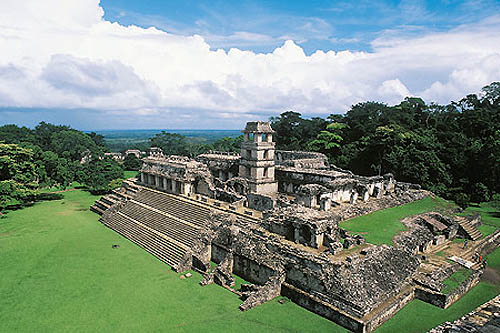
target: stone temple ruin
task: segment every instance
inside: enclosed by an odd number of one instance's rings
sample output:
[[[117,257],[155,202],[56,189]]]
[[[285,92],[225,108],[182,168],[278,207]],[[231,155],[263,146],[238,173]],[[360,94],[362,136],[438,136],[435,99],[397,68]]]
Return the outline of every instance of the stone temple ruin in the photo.
[[[367,243],[362,235],[350,233],[338,226],[342,221],[374,211],[410,202],[431,195],[417,185],[397,182],[391,174],[370,177],[360,176],[331,165],[322,153],[275,150],[272,127],[266,122],[250,122],[245,126],[241,153],[213,152],[200,155],[195,159],[178,156],[166,156],[156,147],[143,161],[140,178],[125,181],[121,188],[97,201],[90,209],[102,215],[101,222],[143,248],[178,271],[194,269],[203,274],[202,285],[216,283],[238,294],[242,298],[241,310],[247,310],[280,295],[288,297],[292,301],[353,331],[362,332],[373,331],[415,297],[443,308],[447,307],[478,282],[483,269],[471,260],[473,253],[454,258],[455,262],[432,256],[456,237],[469,238],[471,243],[486,246],[499,238],[497,233],[480,242],[477,228],[481,219],[461,218],[435,213],[426,214],[403,221],[408,230],[395,235],[392,245],[373,245]],[[441,293],[444,280],[465,265],[474,272],[451,294]],[[250,283],[235,291],[233,274],[240,276]],[[217,263],[212,269],[210,262]]]

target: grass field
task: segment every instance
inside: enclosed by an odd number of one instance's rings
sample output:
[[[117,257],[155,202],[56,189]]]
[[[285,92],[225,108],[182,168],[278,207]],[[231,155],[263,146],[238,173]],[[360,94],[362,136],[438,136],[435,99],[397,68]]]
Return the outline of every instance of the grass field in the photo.
[[[39,203],[31,207],[9,213],[6,218],[0,219],[0,332],[58,332],[62,331],[91,332],[132,332],[228,332],[346,332],[343,328],[290,302],[280,304],[274,300],[246,312],[240,312],[237,307],[241,302],[235,295],[215,285],[202,287],[197,284],[202,278],[196,272],[191,278],[183,280],[167,266],[143,250],[98,222],[98,216],[87,209],[98,198],[79,190],[65,193],[65,200]],[[413,301],[378,331],[383,332],[421,332],[446,320],[454,319],[470,311],[499,292],[500,287],[482,282],[464,298],[446,310],[418,301]],[[488,257],[490,266],[500,270],[500,251],[495,251],[496,255]],[[120,244],[120,249],[112,249],[111,244]]]
[[[444,287],[441,291],[443,294],[448,294],[455,289],[471,275],[473,271],[468,269],[462,269],[454,273],[442,282],[445,286]]]
[[[134,332],[162,331],[167,332],[219,332],[223,331],[246,332],[264,331],[269,332],[313,332],[317,331],[344,332],[342,328],[290,302],[281,305],[275,300],[246,312],[239,312],[238,307],[241,302],[235,295],[215,285],[202,287],[197,284],[202,278],[196,273],[189,279],[181,280],[178,274],[143,250],[98,222],[98,216],[87,209],[97,197],[78,190],[66,193],[63,201],[43,202],[19,211],[10,212],[7,218],[0,219],[0,332],[53,332],[66,331],[107,332],[111,331]],[[112,249],[111,244],[120,244],[120,249]]]
[[[484,237],[494,232],[498,228],[500,228],[500,212],[496,209],[489,203],[480,203],[482,204],[469,207],[464,211],[462,215],[472,215],[478,213],[480,213],[482,220],[482,225],[478,227]]]
[[[125,172],[124,170],[124,175],[125,179],[136,177],[138,173],[138,171],[136,171],[126,170]]]
[[[342,222],[340,227],[357,234],[362,234],[368,243],[375,244],[387,244],[392,245],[392,239],[397,233],[406,229],[404,225],[399,221],[405,217],[430,211],[452,208],[454,205],[449,203],[444,200],[437,198],[426,197],[426,198],[400,206],[378,211],[362,216]]]

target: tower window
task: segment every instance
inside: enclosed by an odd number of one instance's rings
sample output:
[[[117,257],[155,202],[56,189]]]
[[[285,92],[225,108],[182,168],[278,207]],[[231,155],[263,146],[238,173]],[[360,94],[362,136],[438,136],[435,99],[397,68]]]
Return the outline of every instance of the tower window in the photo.
[[[249,133],[248,135],[249,141],[254,141],[254,133]]]
[[[263,175],[263,177],[268,177],[268,168],[266,168],[268,167],[264,168]]]
[[[264,159],[268,159],[269,156],[268,151],[269,150],[264,150],[264,157],[263,155]]]
[[[246,152],[247,158],[251,158],[252,157],[251,150],[247,150]]]
[[[262,142],[266,142],[267,140],[267,134],[266,133],[262,133]]]

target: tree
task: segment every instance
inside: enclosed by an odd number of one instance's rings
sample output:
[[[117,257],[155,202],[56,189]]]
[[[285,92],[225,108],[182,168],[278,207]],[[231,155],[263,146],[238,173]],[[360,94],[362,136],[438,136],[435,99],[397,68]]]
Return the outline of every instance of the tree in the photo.
[[[124,166],[125,170],[129,170],[138,171],[141,167],[142,163],[140,159],[139,160],[135,154],[128,154],[125,158],[123,164],[123,168]]]
[[[33,161],[33,154],[32,150],[20,146],[16,144],[8,144],[0,143],[0,210],[16,201],[22,204],[29,201],[33,201],[35,197],[34,186],[34,182],[36,178],[35,165]]]
[[[33,161],[33,151],[15,144],[8,144],[0,143],[0,181],[8,180],[12,180],[19,183],[26,184],[35,181],[36,179],[35,165]]]
[[[0,127],[0,141],[3,141],[7,143],[13,143],[18,144],[22,142],[28,142],[35,143],[36,141],[33,131],[26,127],[19,127],[13,124],[8,124],[10,125],[5,125]]]
[[[348,125],[344,123],[334,122],[327,125],[326,130],[320,131],[316,138],[308,143],[308,148],[314,151],[318,151],[328,154],[332,154],[334,150],[338,150],[340,148],[340,144],[343,139],[340,133],[341,133],[342,129],[346,128]]]
[[[239,152],[241,149],[241,144],[243,140],[243,135],[236,137],[225,137],[216,141],[212,144],[207,147],[211,148],[208,150],[212,150],[228,152]]]
[[[170,133],[163,131],[161,133],[157,134],[152,138],[150,139],[152,147],[157,147],[161,148],[166,155],[175,155],[188,156],[189,154],[188,146],[189,144],[185,136],[181,135],[177,133]]]
[[[79,161],[86,150],[89,150],[94,156],[99,154],[101,151],[97,146],[90,136],[82,132],[73,130],[63,130],[52,134],[51,139],[51,143],[48,150],[51,150],[55,152],[60,156],[64,157],[73,161]]]
[[[303,119],[300,113],[288,111],[283,113],[278,117],[271,117],[270,120],[273,130],[276,131],[275,140],[277,144],[277,149],[286,150],[304,150],[309,142],[315,139],[319,132],[326,129],[328,122],[321,118]]]
[[[113,180],[119,179],[123,179],[124,175],[122,167],[112,158],[106,158],[102,159],[94,159],[89,162],[83,164],[78,172],[77,171],[78,180],[86,186],[92,194],[102,194],[107,193],[111,190],[110,185]]]

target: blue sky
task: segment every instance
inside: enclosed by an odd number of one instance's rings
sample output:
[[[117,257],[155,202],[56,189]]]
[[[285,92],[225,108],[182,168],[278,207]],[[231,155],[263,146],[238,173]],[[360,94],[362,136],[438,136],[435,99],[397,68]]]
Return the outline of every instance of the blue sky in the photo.
[[[203,1],[170,1],[154,0],[142,1],[120,0],[102,0],[101,4],[105,11],[105,18],[125,25],[134,24],[144,27],[155,26],[169,32],[184,35],[200,34],[215,48],[221,47],[227,49],[232,47],[259,52],[270,52],[288,39],[293,39],[309,54],[317,50],[371,50],[371,41],[383,35],[417,35],[433,31],[445,31],[462,24],[476,22],[500,11],[500,1],[458,1],[454,0],[420,1],[382,1],[378,0],[346,1]]]
[[[42,121],[67,124],[80,129],[240,129],[246,121],[266,119],[292,109],[308,117],[344,113],[354,104],[366,101],[377,101],[393,105],[408,96],[419,96],[429,103],[449,103],[472,93],[479,93],[482,87],[494,81],[500,81],[500,0],[436,1],[220,1],[43,0],[1,0],[0,8],[0,125],[10,123],[33,126]]]

